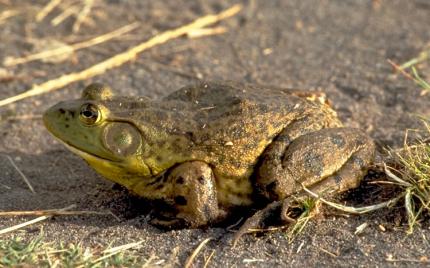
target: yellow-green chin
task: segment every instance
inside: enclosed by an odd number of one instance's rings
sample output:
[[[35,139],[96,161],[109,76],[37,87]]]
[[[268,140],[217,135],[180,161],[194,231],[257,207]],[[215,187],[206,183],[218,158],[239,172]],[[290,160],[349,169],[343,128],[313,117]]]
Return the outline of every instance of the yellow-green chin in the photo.
[[[129,189],[133,189],[139,178],[142,174],[130,174],[124,166],[128,166],[133,163],[124,163],[124,161],[115,161],[107,159],[88,153],[63,142],[64,145],[72,152],[81,157],[94,169],[100,174],[104,177]],[[140,163],[141,166],[144,163]],[[133,162],[135,160],[130,160]]]

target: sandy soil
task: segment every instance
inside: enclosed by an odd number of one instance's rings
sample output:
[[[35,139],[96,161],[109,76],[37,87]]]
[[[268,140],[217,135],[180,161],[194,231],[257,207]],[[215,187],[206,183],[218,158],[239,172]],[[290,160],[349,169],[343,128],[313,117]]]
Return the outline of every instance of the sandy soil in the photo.
[[[119,216],[120,222],[110,216],[85,216],[57,217],[25,229],[21,234],[29,238],[38,235],[42,227],[49,241],[82,242],[89,246],[114,244],[119,245],[140,240],[146,241],[140,251],[146,257],[153,255],[179,266],[203,239],[213,237],[196,259],[199,265],[215,250],[210,266],[217,267],[257,266],[261,267],[292,266],[413,266],[423,256],[430,258],[429,225],[425,224],[412,235],[405,236],[406,227],[399,208],[362,216],[347,216],[331,210],[312,222],[302,235],[291,243],[281,231],[258,236],[248,235],[233,249],[229,244],[232,234],[224,228],[209,228],[205,230],[185,230],[163,231],[148,224],[148,208],[97,175],[79,158],[73,155],[49,135],[39,118],[42,112],[58,101],[78,97],[84,85],[97,80],[109,84],[120,93],[130,95],[146,95],[156,99],[200,78],[233,80],[275,86],[324,90],[346,126],[363,128],[381,147],[401,145],[405,129],[419,127],[415,114],[430,116],[429,95],[420,96],[420,91],[412,82],[394,75],[387,59],[401,63],[416,56],[429,44],[430,5],[426,0],[358,1],[333,0],[327,1],[275,0],[271,1],[243,1],[245,9],[236,16],[220,23],[229,30],[225,34],[194,39],[179,38],[145,52],[132,62],[95,78],[72,84],[66,88],[0,108],[0,210],[29,210],[59,208],[74,204],[80,209],[103,211],[109,209]],[[117,40],[80,51],[66,61],[59,63],[34,62],[6,69],[13,75],[0,80],[0,99],[20,93],[34,84],[85,68],[126,49],[164,30],[179,26],[207,13],[216,13],[238,1],[146,1],[105,0],[98,3],[91,14],[93,24],[83,26],[79,34],[71,35],[73,18],[55,28],[49,23],[60,11],[55,11],[39,24],[34,21],[34,16],[48,1],[15,1],[8,6],[6,1],[0,1],[0,11],[17,8],[24,12],[0,24],[0,58],[28,54],[44,39],[50,38],[72,43],[107,32],[134,21],[143,23],[139,29]],[[379,190],[364,183],[361,188],[346,195],[344,200],[357,205],[369,203],[369,198],[379,194]],[[36,194],[31,193],[5,155],[10,155],[35,188]],[[21,222],[25,218],[0,218],[0,229]],[[364,222],[370,223],[361,235],[354,235],[355,229]],[[428,65],[423,64],[420,69],[424,76],[430,76]]]

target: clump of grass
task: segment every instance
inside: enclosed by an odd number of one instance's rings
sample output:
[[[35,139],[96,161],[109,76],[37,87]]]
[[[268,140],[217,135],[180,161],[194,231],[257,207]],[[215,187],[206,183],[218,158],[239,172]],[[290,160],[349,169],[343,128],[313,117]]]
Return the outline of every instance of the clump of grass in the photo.
[[[42,266],[48,265],[49,263],[44,261],[40,261],[37,252],[39,251],[41,244],[41,237],[38,237],[27,243],[25,243],[19,238],[15,237],[9,240],[0,240],[0,255],[1,257],[0,262],[0,266],[12,267],[24,264],[38,264]]]
[[[296,222],[287,228],[286,235],[291,243],[305,228],[310,220],[318,214],[321,203],[319,199],[311,197],[305,197],[304,199],[294,201],[297,204],[292,207],[293,211],[299,211],[298,217],[295,217]]]
[[[403,188],[404,203],[407,214],[409,227],[407,232],[412,233],[415,227],[424,214],[430,212],[430,144],[425,140],[420,140],[411,146],[407,143],[406,139],[403,147],[399,150],[393,150],[389,151],[389,155],[391,156],[393,163],[390,167],[385,167],[386,174],[396,184]],[[428,121],[423,121],[428,136],[430,136],[430,127]]]
[[[397,184],[404,189],[402,193],[404,197],[404,204],[407,214],[409,227],[407,233],[411,234],[418,223],[424,214],[429,214],[430,210],[430,143],[426,140],[419,140],[412,145],[408,144],[406,135],[403,148],[399,150],[389,150],[389,154],[393,161],[393,166],[389,167],[385,167],[386,174]],[[400,66],[391,61],[388,62],[405,77],[415,82],[422,90],[422,95],[430,92],[430,83],[423,79],[419,74],[415,66],[419,63],[429,59],[429,49],[420,53],[418,57],[412,59],[404,63]],[[426,130],[426,136],[430,137],[430,128],[428,119],[423,118],[422,121]],[[412,75],[405,70],[411,68]]]
[[[139,267],[147,265],[158,265],[153,262],[153,258],[146,259],[141,256],[135,251],[130,249],[141,243],[133,243],[119,247],[104,249],[91,249],[80,244],[70,244],[64,245],[63,243],[57,244],[44,242],[42,234],[31,240],[27,241],[18,236],[5,240],[0,240],[0,267],[15,267],[19,266],[40,267],[133,267]]]
[[[414,66],[412,66],[411,69],[413,74],[414,82],[424,90],[426,91],[430,91],[430,84],[428,82],[421,78],[421,77],[418,73],[418,72]]]
[[[422,95],[426,94],[430,92],[430,83],[423,79],[419,74],[416,67],[417,64],[422,62],[426,60],[428,60],[430,50],[425,51],[421,52],[419,56],[408,61],[400,65],[396,64],[396,63],[390,60],[388,60],[389,64],[393,66],[393,68],[402,74],[403,76],[412,81],[420,87],[421,87],[422,91]],[[410,69],[412,72],[412,74],[405,70]]]

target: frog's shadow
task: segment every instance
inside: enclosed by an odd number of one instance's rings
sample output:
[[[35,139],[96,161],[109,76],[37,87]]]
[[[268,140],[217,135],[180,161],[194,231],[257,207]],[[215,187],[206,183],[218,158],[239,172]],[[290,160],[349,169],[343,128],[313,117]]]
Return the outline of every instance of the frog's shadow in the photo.
[[[131,194],[125,189],[104,179],[93,171],[83,160],[64,150],[53,150],[40,154],[32,155],[19,152],[5,153],[0,153],[0,168],[3,172],[0,176],[0,210],[6,211],[19,210],[31,210],[50,209],[67,207],[71,204],[77,204],[77,210],[109,211],[116,216],[118,220],[113,220],[111,215],[103,216],[99,215],[61,216],[55,218],[56,221],[75,222],[79,224],[100,226],[100,222],[103,222],[103,226],[112,226],[126,222],[140,228],[147,226],[148,221],[155,215],[157,210],[164,204],[157,202],[151,202]],[[370,172],[364,179],[360,186],[341,195],[336,200],[358,207],[377,203],[395,196],[395,189],[372,183],[373,181],[381,179],[381,173]],[[251,207],[246,209],[238,209],[236,213],[231,213],[235,216],[214,226],[226,227],[245,219],[257,211]],[[403,210],[383,209],[374,214],[378,219],[390,224],[394,221],[392,217],[400,217],[404,220]],[[35,190],[36,194],[31,194],[18,171],[12,165],[6,155],[12,158],[17,166],[28,178]]]
[[[374,182],[384,180],[386,175],[382,172],[378,170],[370,170],[358,187],[350,190],[334,197],[334,202],[341,204],[346,204],[349,206],[360,207],[373,205],[391,199],[399,194],[401,190],[393,185],[379,184]],[[116,183],[112,189],[118,193],[121,193],[121,199],[114,199],[106,200],[105,204],[112,209],[116,209],[114,213],[117,213],[126,219],[132,219],[141,217],[146,214],[146,221],[158,215],[157,210],[167,209],[164,203],[151,201],[130,194],[127,189],[117,184]],[[407,223],[405,211],[401,206],[384,209],[359,217],[365,217],[376,218],[382,223],[388,225],[399,224],[399,222],[403,224]],[[211,225],[211,227],[218,227],[231,229],[230,227],[238,228],[247,218],[263,207],[239,207],[225,220]],[[280,209],[273,211],[274,215],[272,215],[264,221],[264,227],[284,225],[279,218]],[[323,213],[328,214],[335,214],[331,208],[326,207]],[[155,226],[161,229],[166,230],[165,227]],[[300,210],[295,212],[299,214]]]

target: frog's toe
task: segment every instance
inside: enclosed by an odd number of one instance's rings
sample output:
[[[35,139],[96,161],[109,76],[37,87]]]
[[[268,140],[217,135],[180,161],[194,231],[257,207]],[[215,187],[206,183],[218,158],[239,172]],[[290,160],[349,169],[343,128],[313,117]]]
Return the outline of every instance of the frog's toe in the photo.
[[[172,229],[176,229],[186,227],[186,223],[181,219],[177,218],[161,217],[157,217],[150,220],[150,224],[151,224],[158,227],[163,229],[167,229],[171,230]]]
[[[288,215],[289,202],[288,198],[284,200],[272,202],[263,209],[258,211],[253,215],[245,221],[245,222],[235,234],[232,243],[234,247],[242,236],[248,233],[257,232],[264,232],[267,227],[272,223],[281,221],[283,223],[290,223],[296,221]]]

